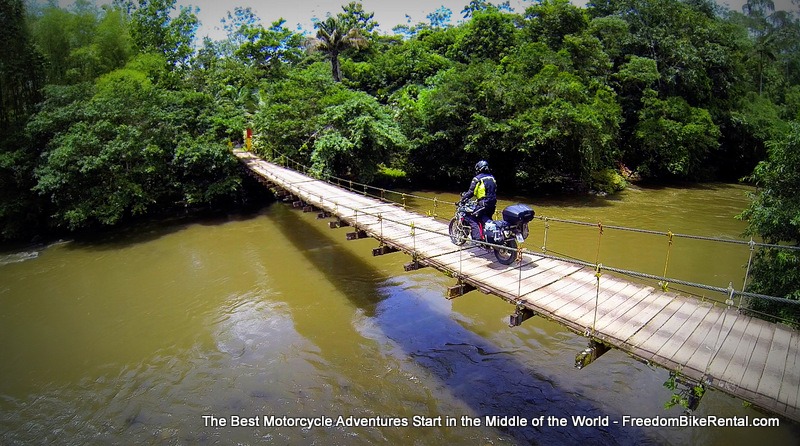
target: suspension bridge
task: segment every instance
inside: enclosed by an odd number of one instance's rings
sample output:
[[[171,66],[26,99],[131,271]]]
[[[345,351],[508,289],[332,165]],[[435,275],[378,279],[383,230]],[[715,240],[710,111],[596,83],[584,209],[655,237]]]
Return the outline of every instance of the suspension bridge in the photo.
[[[367,194],[367,185],[336,185],[263,160],[249,152],[235,149],[234,153],[251,174],[282,198],[307,211],[318,211],[321,218],[332,218],[330,228],[351,227],[347,239],[375,238],[378,242],[373,255],[403,252],[412,257],[405,267],[406,271],[430,266],[454,278],[456,283],[447,290],[447,298],[454,298],[473,290],[495,295],[515,305],[509,324],[515,327],[534,315],[550,319],[587,338],[588,347],[576,355],[575,367],[585,367],[611,348],[616,348],[641,361],[669,369],[686,407],[696,408],[705,390],[714,388],[796,421],[800,421],[800,332],[785,325],[752,317],[741,312],[741,298],[777,298],[706,286],[708,290],[722,292],[726,299],[720,303],[673,292],[664,287],[654,287],[619,277],[625,274],[645,279],[666,279],[523,249],[518,249],[516,261],[510,267],[499,264],[485,247],[472,245],[456,246],[451,243],[446,223],[429,216],[409,211],[404,202],[387,201],[383,195]],[[740,306],[735,306],[735,295],[740,295]],[[669,283],[682,283],[670,278]]]

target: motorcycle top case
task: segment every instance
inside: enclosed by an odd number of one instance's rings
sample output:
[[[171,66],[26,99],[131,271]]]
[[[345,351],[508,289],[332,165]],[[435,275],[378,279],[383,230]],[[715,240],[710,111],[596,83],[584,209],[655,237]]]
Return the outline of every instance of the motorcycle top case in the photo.
[[[507,222],[511,225],[517,225],[517,224],[530,222],[533,218],[535,213],[531,208],[523,204],[517,204],[506,207],[502,212],[503,220]]]

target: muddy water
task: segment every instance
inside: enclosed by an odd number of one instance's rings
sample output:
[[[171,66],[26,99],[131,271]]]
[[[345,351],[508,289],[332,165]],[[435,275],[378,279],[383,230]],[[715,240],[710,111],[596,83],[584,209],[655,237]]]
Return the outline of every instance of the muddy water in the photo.
[[[322,220],[276,203],[256,215],[140,228],[90,243],[67,242],[3,255],[0,261],[0,444],[368,444],[382,442],[393,444],[740,444],[751,441],[796,445],[800,428],[787,420],[771,428],[661,428],[621,426],[622,417],[679,416],[679,409],[664,410],[670,394],[662,385],[669,375],[614,351],[580,372],[571,366],[586,341],[555,324],[535,318],[512,330],[506,325],[513,308],[496,297],[475,293],[448,302],[442,295],[453,280],[435,271],[402,272],[405,255],[370,256],[375,240],[345,241],[344,229],[330,230]],[[719,185],[693,189],[630,189],[621,198],[532,203],[540,215],[681,233],[737,237],[745,227],[731,218],[747,204],[744,187]],[[549,251],[662,274],[669,243],[662,237],[633,234],[633,242],[611,230],[551,223],[546,239]],[[699,247],[674,241],[667,275],[724,286],[741,284],[749,250],[700,243]],[[736,399],[709,391],[697,412],[698,416],[765,416]],[[264,427],[265,418],[291,423],[306,417],[334,426]],[[536,221],[526,247],[539,250],[544,243],[544,222]],[[572,416],[608,418],[609,426],[578,427]],[[517,424],[524,418],[528,426],[486,427],[486,417],[497,415]],[[567,426],[552,426],[558,418],[567,420]]]

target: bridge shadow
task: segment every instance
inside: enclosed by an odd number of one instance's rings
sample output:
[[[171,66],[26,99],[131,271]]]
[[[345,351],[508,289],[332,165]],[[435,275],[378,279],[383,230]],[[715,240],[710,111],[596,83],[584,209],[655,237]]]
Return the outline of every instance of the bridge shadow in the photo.
[[[362,241],[346,242],[343,230],[335,230],[333,238],[325,222],[311,222],[300,213],[278,204],[282,208],[270,210],[278,229],[316,269],[324,273],[331,284],[367,317],[376,322],[382,333],[394,342],[401,352],[438,379],[451,395],[468,406],[475,417],[517,415],[530,419],[542,416],[569,418],[574,415],[593,417],[609,415],[620,420],[622,414],[609,413],[610,409],[559,387],[558,383],[521,362],[513,352],[500,347],[488,339],[470,330],[459,321],[460,316],[450,311],[442,289],[427,282],[438,279],[430,275],[445,277],[436,271],[428,272],[404,273],[398,269],[398,275],[388,275],[377,266],[340,245],[347,243],[366,243]],[[646,436],[643,430],[611,424],[607,427],[576,427],[567,427],[515,427],[500,430],[517,444],[657,444],[656,439]],[[421,293],[441,296],[420,298]],[[334,237],[341,237],[341,242],[333,241]],[[504,268],[498,264],[491,267]]]

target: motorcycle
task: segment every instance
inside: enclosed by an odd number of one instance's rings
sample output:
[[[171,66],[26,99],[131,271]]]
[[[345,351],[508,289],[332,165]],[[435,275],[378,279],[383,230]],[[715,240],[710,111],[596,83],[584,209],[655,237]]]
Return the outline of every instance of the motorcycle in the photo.
[[[488,220],[484,226],[480,221],[476,223],[481,227],[480,232],[483,238],[477,242],[487,243],[483,247],[494,250],[495,257],[502,265],[510,265],[516,259],[516,255],[518,243],[522,243],[529,235],[528,223],[533,219],[535,212],[529,207],[523,204],[516,204],[506,207],[502,212],[503,220]],[[449,224],[449,234],[452,243],[459,247],[471,239],[471,223],[467,216],[474,213],[478,205],[475,201],[462,201],[456,203],[456,212]]]

